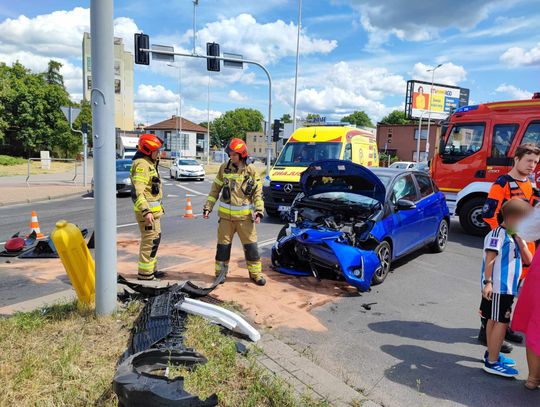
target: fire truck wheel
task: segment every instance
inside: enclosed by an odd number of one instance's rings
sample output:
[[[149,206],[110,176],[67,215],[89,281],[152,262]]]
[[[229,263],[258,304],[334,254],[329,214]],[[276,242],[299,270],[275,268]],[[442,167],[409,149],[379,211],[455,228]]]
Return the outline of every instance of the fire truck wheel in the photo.
[[[475,197],[464,203],[459,212],[459,216],[460,224],[466,233],[478,236],[484,236],[489,231],[489,227],[483,220],[482,215],[482,211],[485,201],[485,197]]]

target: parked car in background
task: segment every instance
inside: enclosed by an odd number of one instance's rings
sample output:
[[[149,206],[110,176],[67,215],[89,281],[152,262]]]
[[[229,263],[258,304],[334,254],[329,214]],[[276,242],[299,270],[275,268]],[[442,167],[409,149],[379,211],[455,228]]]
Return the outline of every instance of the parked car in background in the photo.
[[[180,179],[194,179],[202,181],[205,179],[205,171],[201,164],[197,160],[193,159],[183,158],[177,158],[173,160],[170,169],[170,178],[179,180]]]
[[[300,184],[302,191],[295,199],[288,214],[289,224],[282,229],[272,249],[272,264],[277,271],[286,274],[307,276],[313,275],[319,278],[343,279],[361,291],[368,290],[372,284],[381,284],[388,275],[393,261],[425,246],[429,246],[433,252],[442,252],[447,244],[449,229],[449,212],[444,196],[426,173],[406,169],[368,168],[345,160],[329,160],[312,163],[301,175]]]
[[[411,169],[415,168],[416,164],[416,162],[402,161],[397,161],[399,162],[395,162],[390,165],[389,168],[402,169]]]
[[[132,163],[132,159],[117,159],[116,162],[116,190],[118,195],[126,195],[131,194],[131,186],[130,171]],[[94,190],[94,180],[92,177],[91,186],[92,194]]]

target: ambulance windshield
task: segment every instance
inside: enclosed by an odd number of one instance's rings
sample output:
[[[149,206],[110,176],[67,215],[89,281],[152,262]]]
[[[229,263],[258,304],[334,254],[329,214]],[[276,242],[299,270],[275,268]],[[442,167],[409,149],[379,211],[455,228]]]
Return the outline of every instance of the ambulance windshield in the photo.
[[[293,142],[287,144],[282,151],[275,165],[280,166],[288,166],[307,167],[313,162],[321,160],[335,159],[339,159],[342,148],[342,143],[334,142]]]

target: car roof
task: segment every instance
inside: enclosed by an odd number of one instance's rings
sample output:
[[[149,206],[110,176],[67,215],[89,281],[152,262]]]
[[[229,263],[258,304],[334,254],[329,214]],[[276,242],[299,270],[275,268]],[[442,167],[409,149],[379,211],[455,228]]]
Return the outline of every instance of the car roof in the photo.
[[[412,174],[428,176],[430,175],[421,171],[419,171],[407,169],[389,168],[385,167],[371,167],[369,168],[375,175],[388,176],[394,178],[402,174]]]

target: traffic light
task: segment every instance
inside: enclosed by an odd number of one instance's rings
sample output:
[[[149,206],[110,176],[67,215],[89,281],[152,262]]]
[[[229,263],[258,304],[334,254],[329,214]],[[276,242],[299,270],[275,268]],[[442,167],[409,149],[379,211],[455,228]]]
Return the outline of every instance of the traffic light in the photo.
[[[206,44],[207,48],[207,56],[215,56],[219,57],[220,55],[220,48],[219,44],[215,43],[208,43]],[[207,69],[208,71],[212,71],[219,72],[220,70],[220,64],[221,66],[220,60],[214,59],[207,59]]]
[[[279,119],[275,119],[277,120],[274,120],[273,131],[273,141],[275,142],[279,141],[280,137],[281,125],[281,123]]]
[[[141,49],[150,49],[149,35],[141,33],[135,33],[134,39],[135,55],[135,64],[149,65],[150,61],[150,53],[147,51],[141,51]]]

